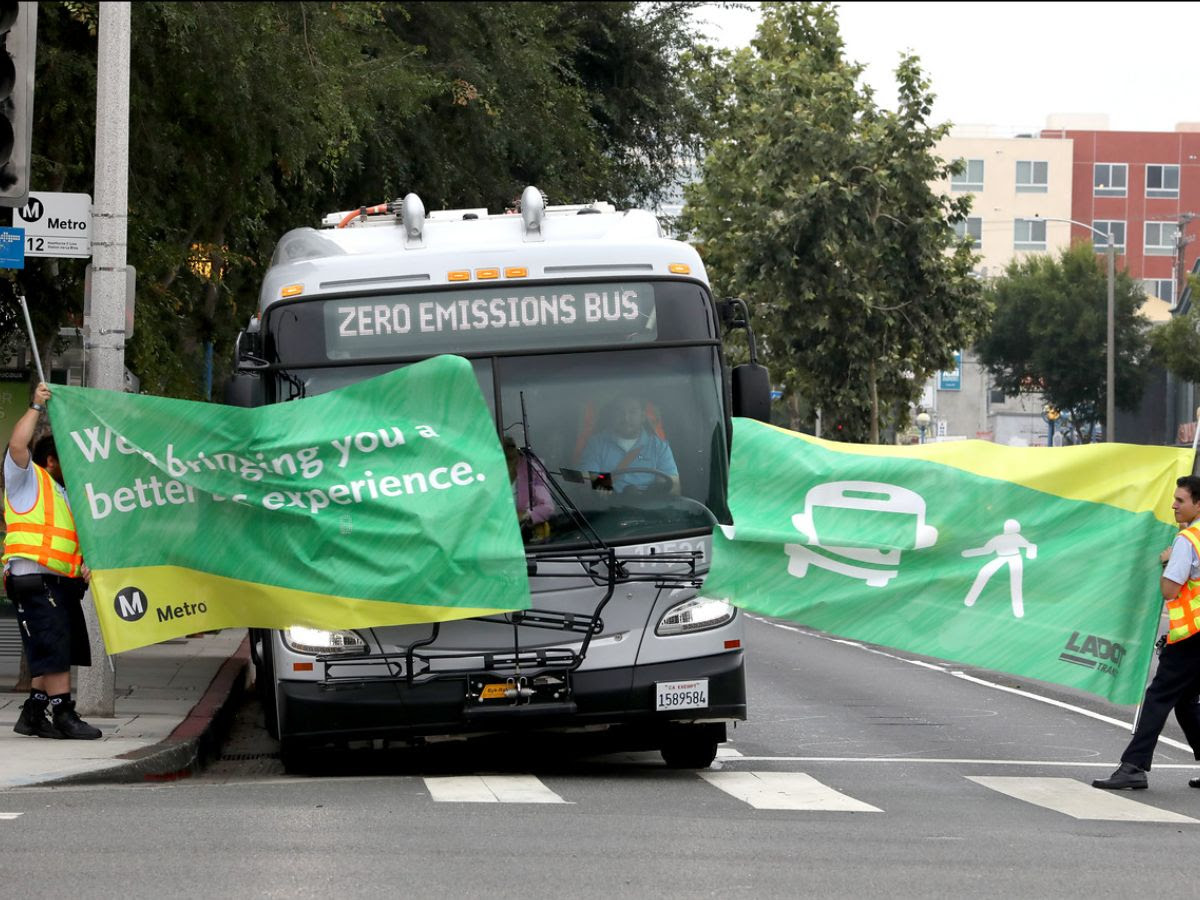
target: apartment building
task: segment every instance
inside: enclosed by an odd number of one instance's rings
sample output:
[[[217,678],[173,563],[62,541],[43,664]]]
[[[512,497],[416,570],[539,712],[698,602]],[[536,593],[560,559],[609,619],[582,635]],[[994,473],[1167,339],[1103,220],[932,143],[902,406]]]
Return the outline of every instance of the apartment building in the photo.
[[[1013,259],[1031,253],[1055,252],[1070,245],[1072,201],[1073,158],[1070,140],[1045,140],[1033,137],[1005,138],[988,136],[986,128],[960,128],[938,143],[937,152],[946,160],[963,159],[964,171],[936,186],[952,196],[970,194],[974,200],[967,221],[958,226],[959,234],[974,238],[974,248],[982,256],[977,271],[983,277],[998,277]]]
[[[1182,123],[1173,132],[1134,132],[1105,130],[1103,117],[1096,121],[1067,116],[1053,117],[1040,135],[1045,141],[1062,140],[1073,147],[1071,217],[1113,235],[1118,255],[1117,265],[1136,279],[1141,279],[1149,298],[1143,310],[1153,321],[1167,321],[1185,283],[1185,275],[1200,256],[1200,246],[1193,240],[1200,227],[1194,220],[1200,212],[1200,123]],[[1098,252],[1104,252],[1106,239],[1078,226],[1072,226],[1072,240],[1093,240]]]
[[[1044,139],[1036,137],[996,137],[985,127],[973,126],[956,129],[939,143],[936,151],[946,160],[962,159],[964,171],[936,185],[936,189],[952,196],[971,194],[972,204],[968,219],[957,226],[960,236],[970,236],[980,260],[975,272],[982,278],[1000,277],[1011,261],[1031,254],[1056,253],[1070,246],[1072,235],[1073,150],[1069,139]],[[921,403],[934,419],[934,439],[984,438],[1007,444],[1034,445],[1047,442],[1048,426],[1042,416],[1044,402],[1040,394],[1010,398],[993,388],[987,374],[970,348],[962,348],[956,357],[956,371],[938,374],[926,387]]]

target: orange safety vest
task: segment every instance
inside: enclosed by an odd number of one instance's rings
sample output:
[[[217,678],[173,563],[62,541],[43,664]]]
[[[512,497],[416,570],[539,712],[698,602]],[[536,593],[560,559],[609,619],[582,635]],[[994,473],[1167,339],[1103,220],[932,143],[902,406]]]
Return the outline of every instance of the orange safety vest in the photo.
[[[1167,609],[1169,621],[1168,626],[1167,643],[1174,643],[1185,639],[1200,631],[1200,581],[1190,579],[1183,585],[1177,597],[1167,603]],[[1196,551],[1200,559],[1200,526],[1193,526],[1180,531],[1181,536],[1185,537]]]
[[[5,495],[4,513],[7,530],[4,542],[3,560],[6,565],[12,557],[31,559],[56,572],[69,577],[79,577],[82,561],[73,515],[64,497],[60,494],[48,472],[40,466],[33,464],[39,487],[38,499],[28,511],[16,512]]]

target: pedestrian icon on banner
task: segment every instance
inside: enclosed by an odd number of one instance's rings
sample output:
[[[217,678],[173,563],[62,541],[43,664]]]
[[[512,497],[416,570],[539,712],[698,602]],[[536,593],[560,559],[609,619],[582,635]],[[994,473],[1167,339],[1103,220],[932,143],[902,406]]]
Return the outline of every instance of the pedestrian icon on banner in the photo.
[[[926,505],[924,498],[912,490],[887,483],[860,481],[840,481],[817,485],[807,492],[804,511],[791,517],[793,525],[806,539],[806,544],[786,544],[784,548],[790,559],[788,573],[802,579],[813,566],[863,581],[869,587],[883,587],[898,574],[902,550],[917,550],[933,546],[937,540],[939,530],[925,521]],[[874,537],[874,546],[862,546],[867,535]]]
[[[996,558],[989,561],[981,568],[964,601],[965,606],[970,607],[974,605],[990,578],[1003,567],[1009,566],[1011,604],[1014,617],[1022,618],[1024,614],[1023,601],[1023,562],[1020,550],[1025,549],[1026,559],[1033,560],[1037,555],[1037,546],[1020,535],[1020,523],[1014,519],[1007,519],[1004,524],[1004,532],[986,542],[983,547],[964,550],[960,555],[964,558],[996,554]]]

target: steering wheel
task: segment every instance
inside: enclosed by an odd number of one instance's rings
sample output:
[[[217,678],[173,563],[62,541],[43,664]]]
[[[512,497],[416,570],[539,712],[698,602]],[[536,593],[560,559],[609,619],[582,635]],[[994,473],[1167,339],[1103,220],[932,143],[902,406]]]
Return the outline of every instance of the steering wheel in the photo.
[[[658,469],[643,467],[632,467],[628,468],[617,469],[612,472],[614,485],[618,476],[629,474],[649,474],[654,476],[653,481],[644,486],[628,484],[618,493],[634,492],[654,496],[668,494],[674,489],[675,481],[674,477]]]

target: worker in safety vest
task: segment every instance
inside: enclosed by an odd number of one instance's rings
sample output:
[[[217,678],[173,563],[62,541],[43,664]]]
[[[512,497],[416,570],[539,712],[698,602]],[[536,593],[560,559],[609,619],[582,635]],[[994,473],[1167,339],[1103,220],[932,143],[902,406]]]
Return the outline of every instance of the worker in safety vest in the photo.
[[[81,556],[74,521],[67,498],[53,436],[43,436],[30,454],[30,446],[40,415],[45,412],[52,393],[43,382],[38,384],[30,407],[15,425],[4,461],[6,535],[3,558],[6,593],[17,610],[19,628],[32,680],[32,690],[13,729],[19,734],[56,739],[97,739],[102,732],[79,718],[70,694],[70,665],[91,665],[90,647],[81,605],[89,574]]]
[[[1094,787],[1109,789],[1143,789],[1147,787],[1154,749],[1169,714],[1173,710],[1196,759],[1200,760],[1200,709],[1197,705],[1197,696],[1200,692],[1200,612],[1200,476],[1186,476],[1178,479],[1173,504],[1175,519],[1182,529],[1170,548],[1159,558],[1164,566],[1160,586],[1168,614],[1168,630],[1154,677],[1146,690],[1137,726],[1118,768],[1109,778],[1092,781]],[[1190,787],[1200,788],[1200,777],[1189,780]]]

